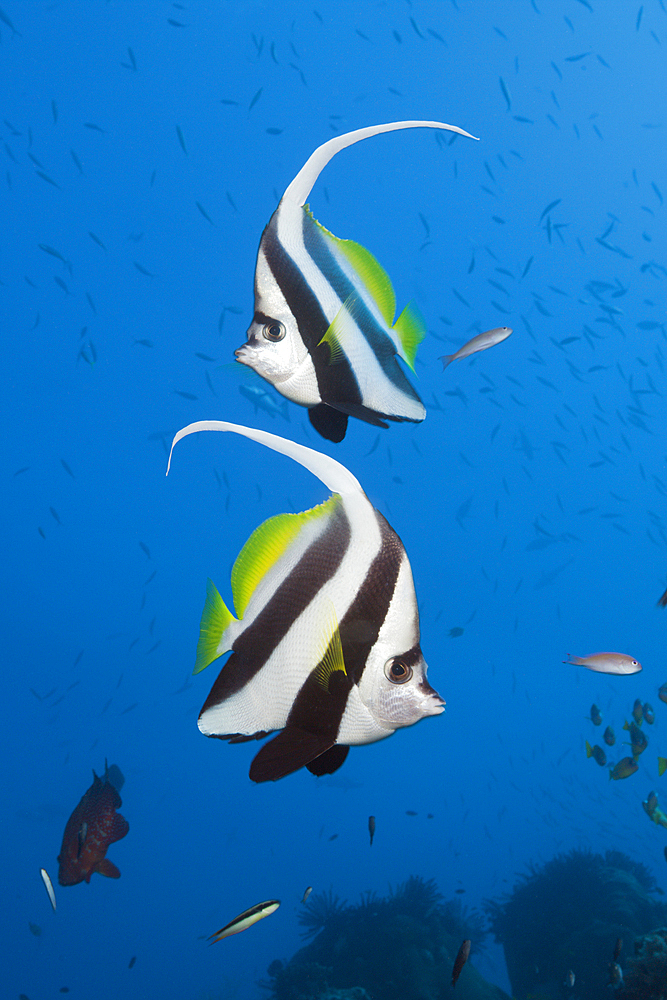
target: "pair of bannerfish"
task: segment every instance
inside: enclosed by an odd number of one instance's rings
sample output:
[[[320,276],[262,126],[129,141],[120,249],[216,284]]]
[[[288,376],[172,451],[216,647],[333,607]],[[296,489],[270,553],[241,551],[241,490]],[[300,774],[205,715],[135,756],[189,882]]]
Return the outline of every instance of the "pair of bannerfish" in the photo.
[[[205,735],[241,742],[279,732],[254,756],[249,775],[255,781],[276,780],[304,766],[317,776],[332,773],[343,764],[351,745],[375,742],[424,717],[444,712],[444,701],[430,685],[420,643],[418,610],[410,564],[398,535],[369,501],[357,479],[339,462],[310,448],[263,431],[221,421],[198,421],[177,432],[172,445],[198,431],[231,431],[288,456],[314,474],[333,492],[328,500],[309,511],[272,517],[255,530],[234,562],[231,581],[236,617],[229,611],[211,580],[201,621],[195,672],[231,651],[199,715],[198,726]],[[321,170],[337,151],[376,133],[416,127],[444,129],[474,138],[457,127],[437,122],[411,121],[372,126],[334,138],[317,148],[286,190],[261,238],[255,274],[255,311],[246,344],[236,351],[237,360],[255,370],[287,398],[307,408],[310,422],[323,437],[338,442],[345,436],[349,415],[386,428],[386,420],[419,422],[425,418],[424,405],[397,362],[397,356],[412,369],[416,351],[425,334],[424,322],[411,304],[394,320],[395,298],[390,279],[371,254],[358,244],[335,237],[316,221],[305,203]],[[467,353],[490,346],[512,332],[504,329],[482,343],[484,334]]]

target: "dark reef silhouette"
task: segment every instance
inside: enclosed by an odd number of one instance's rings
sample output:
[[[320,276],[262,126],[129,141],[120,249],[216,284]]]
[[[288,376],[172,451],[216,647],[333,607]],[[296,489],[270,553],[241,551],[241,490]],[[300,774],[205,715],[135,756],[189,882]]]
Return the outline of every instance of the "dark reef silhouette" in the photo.
[[[501,989],[486,982],[474,968],[474,957],[482,948],[486,932],[484,917],[465,908],[458,899],[445,900],[434,881],[413,876],[383,897],[367,892],[356,906],[342,901],[330,891],[313,894],[303,907],[300,917],[304,938],[314,938],[285,964],[276,959],[269,967],[270,982],[264,984],[276,1000],[407,1000],[440,1000],[454,995],[461,1000],[509,1000]],[[472,963],[465,965],[454,991],[451,986],[452,968],[461,943],[466,937],[472,941]]]
[[[649,869],[618,851],[608,851],[603,855],[581,850],[558,855],[541,867],[532,866],[520,879],[509,896],[500,901],[487,901],[485,907],[495,939],[503,945],[509,976],[515,1000],[562,1000],[567,992],[564,985],[569,970],[575,971],[576,983],[570,995],[593,1000],[609,1000],[612,993],[620,1000],[654,1000],[654,993],[628,992],[634,974],[624,956],[632,952],[634,939],[667,922],[667,904],[655,898],[658,887]],[[626,985],[614,992],[608,986],[615,943],[620,937],[626,945],[618,960],[624,971],[628,970]],[[663,978],[663,993],[655,993],[655,1000],[666,1000],[667,978]]]

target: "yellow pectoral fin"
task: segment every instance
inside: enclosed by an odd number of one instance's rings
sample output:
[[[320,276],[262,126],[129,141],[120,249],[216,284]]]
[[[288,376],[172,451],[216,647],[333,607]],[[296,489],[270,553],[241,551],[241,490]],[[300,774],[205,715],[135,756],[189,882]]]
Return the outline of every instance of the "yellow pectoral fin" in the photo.
[[[347,676],[343,655],[341,638],[334,607],[332,602],[330,610],[330,618],[325,631],[321,659],[312,674],[319,686],[328,691],[331,678],[335,672],[340,671]]]
[[[209,579],[207,583],[207,596],[200,624],[200,634],[197,646],[196,662],[193,673],[197,673],[203,670],[225,650],[218,650],[224,633],[232,621],[236,620],[226,606],[213,582]]]

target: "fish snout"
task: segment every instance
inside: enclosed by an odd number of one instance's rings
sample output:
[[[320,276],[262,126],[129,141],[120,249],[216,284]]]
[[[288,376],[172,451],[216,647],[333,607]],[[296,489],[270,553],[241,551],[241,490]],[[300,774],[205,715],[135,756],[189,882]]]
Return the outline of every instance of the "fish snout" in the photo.
[[[423,709],[425,714],[432,715],[440,714],[445,711],[446,702],[432,686],[431,686],[425,678],[419,685],[419,690],[423,700]]]

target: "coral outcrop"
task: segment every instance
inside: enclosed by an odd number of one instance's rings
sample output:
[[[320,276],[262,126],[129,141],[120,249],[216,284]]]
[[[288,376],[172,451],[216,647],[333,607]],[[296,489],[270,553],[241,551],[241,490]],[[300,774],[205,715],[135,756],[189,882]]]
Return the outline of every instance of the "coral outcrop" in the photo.
[[[468,913],[458,900],[445,901],[434,882],[412,877],[384,898],[368,892],[356,906],[342,902],[331,893],[314,894],[304,907],[301,922],[305,929],[304,937],[315,937],[285,965],[275,961],[269,968],[270,982],[266,984],[275,1000],[390,1000],[441,1000],[446,997],[456,997],[460,1000],[510,1000],[503,991],[485,981],[474,968],[474,955],[482,946],[485,933],[483,919],[479,914]],[[454,990],[451,986],[452,968],[461,943],[466,937],[472,941],[472,961],[465,966]]]
[[[530,996],[546,1000],[562,1000],[569,971],[575,974],[574,995],[591,1000],[610,1000],[609,969],[617,939],[621,938],[629,949],[635,936],[645,933],[667,921],[667,906],[654,897],[657,886],[649,870],[618,851],[609,851],[602,855],[579,850],[557,856],[541,867],[532,867],[520,880],[510,895],[501,901],[487,901],[486,908],[496,940],[503,945],[510,982],[516,1000],[526,1000]],[[622,953],[618,960],[625,971],[625,961]]]

